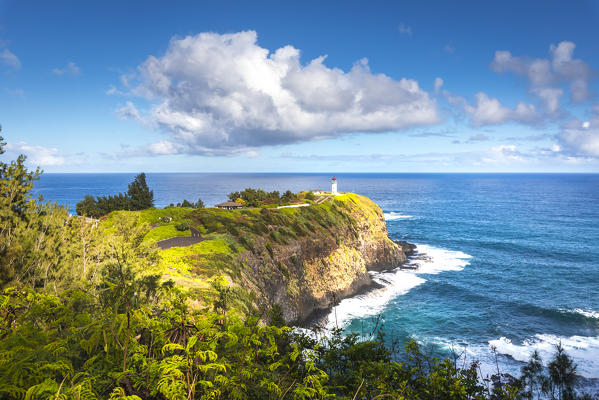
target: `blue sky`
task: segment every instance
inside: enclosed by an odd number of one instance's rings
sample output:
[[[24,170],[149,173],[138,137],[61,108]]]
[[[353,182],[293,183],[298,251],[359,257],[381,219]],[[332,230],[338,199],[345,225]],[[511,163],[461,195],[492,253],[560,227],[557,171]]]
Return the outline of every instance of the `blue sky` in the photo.
[[[270,171],[309,172],[599,172],[599,3],[593,1],[411,2],[247,2],[104,2],[0,0],[0,121],[8,146],[5,160],[21,153],[48,172]]]

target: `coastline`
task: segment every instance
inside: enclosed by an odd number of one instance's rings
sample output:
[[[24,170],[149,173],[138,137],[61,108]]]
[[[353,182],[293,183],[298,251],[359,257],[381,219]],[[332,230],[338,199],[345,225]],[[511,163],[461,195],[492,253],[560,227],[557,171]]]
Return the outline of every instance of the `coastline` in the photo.
[[[368,282],[358,286],[358,288],[344,296],[337,296],[333,294],[333,301],[328,307],[315,309],[308,317],[298,322],[296,326],[302,329],[326,329],[326,325],[328,321],[328,317],[340,303],[344,300],[368,294],[377,290],[384,289],[384,285],[371,278],[371,272],[392,272],[400,270],[414,270],[418,268],[410,267],[411,261],[420,254],[417,251],[417,245],[404,241],[392,241],[401,248],[407,259],[398,266],[392,266],[388,268],[378,269],[368,269]]]

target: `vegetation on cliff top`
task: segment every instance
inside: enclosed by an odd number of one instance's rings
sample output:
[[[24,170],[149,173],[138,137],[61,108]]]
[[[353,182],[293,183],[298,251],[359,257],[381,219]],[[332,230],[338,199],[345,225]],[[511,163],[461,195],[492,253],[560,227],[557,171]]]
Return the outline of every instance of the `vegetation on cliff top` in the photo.
[[[115,195],[95,197],[88,195],[76,205],[76,211],[78,215],[98,218],[116,210],[142,210],[150,208],[154,206],[153,192],[149,188],[146,181],[145,173],[139,173],[128,186],[128,191],[126,194],[120,193]]]
[[[272,205],[290,204],[295,203],[300,203],[306,200],[314,200],[314,196],[312,192],[305,192],[297,194],[287,190],[281,195],[279,191],[267,192],[261,189],[247,188],[240,192],[233,192],[228,195],[230,201],[236,202],[251,207],[258,207]]]
[[[300,288],[306,286],[299,281],[305,278],[316,291],[318,279],[307,276],[298,276],[304,254],[298,254],[299,249],[291,250],[301,243],[304,253],[310,248],[319,249],[325,262],[333,250],[340,247],[351,248],[361,232],[359,224],[367,221],[384,226],[383,218],[377,206],[365,197],[349,193],[309,207],[291,208],[246,208],[238,210],[226,210],[210,208],[195,209],[167,208],[159,210],[153,209],[138,212],[140,222],[152,225],[144,240],[154,242],[177,236],[189,235],[189,231],[181,232],[176,229],[182,224],[187,224],[200,232],[204,241],[188,247],[171,248],[160,252],[164,261],[160,264],[164,274],[186,288],[209,287],[208,280],[215,275],[225,275],[239,289],[241,298],[255,303],[256,295],[261,306],[266,307],[273,304],[265,300],[268,295],[262,283],[254,281],[257,276],[268,276],[272,279],[279,279],[287,289],[287,295],[296,303],[300,301]],[[119,212],[110,215],[103,225],[110,229],[112,222],[123,214]],[[390,241],[382,231],[379,240]],[[319,274],[316,270],[308,269],[304,273],[313,272]],[[251,270],[252,261],[257,271]]]

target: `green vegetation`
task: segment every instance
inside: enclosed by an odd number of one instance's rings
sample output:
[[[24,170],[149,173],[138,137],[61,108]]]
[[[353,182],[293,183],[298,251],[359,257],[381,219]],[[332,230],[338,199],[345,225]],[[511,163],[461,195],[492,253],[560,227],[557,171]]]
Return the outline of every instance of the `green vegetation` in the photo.
[[[296,236],[333,233],[335,223],[348,222],[341,208],[358,206],[361,197],[349,194],[322,205],[298,209],[225,211],[221,210],[172,208],[112,212],[102,224],[87,223],[85,218],[71,217],[63,207],[31,199],[31,190],[41,171],[28,171],[24,166],[25,156],[0,167],[0,399],[125,399],[129,400],[238,399],[498,399],[537,398],[539,392],[555,399],[573,399],[576,367],[560,347],[548,367],[549,375],[545,376],[538,356],[527,365],[522,379],[509,379],[504,375],[495,376],[489,381],[481,380],[476,363],[462,367],[452,360],[431,358],[424,354],[415,342],[406,343],[404,354],[386,346],[384,337],[343,336],[340,331],[318,340],[296,333],[282,325],[281,311],[276,307],[268,313],[248,307],[247,293],[218,274],[233,272],[229,257],[246,249],[259,250],[251,245],[269,236],[270,249],[276,252],[276,245]],[[158,251],[153,243],[160,237],[151,233],[159,229],[168,229],[187,220],[202,229],[208,240],[183,248]],[[197,272],[211,277],[193,287],[178,285]],[[267,224],[280,226],[277,231],[270,230]],[[4,143],[0,136],[0,155]]]
[[[175,228],[178,231],[183,232],[189,230],[190,227],[190,223],[188,222],[183,222],[183,223],[176,225]]]
[[[171,202],[170,207],[175,207],[194,208],[204,208],[205,206],[202,200],[198,198],[197,202],[193,203],[188,201],[189,200],[182,200],[184,201],[175,205]]]
[[[76,211],[78,215],[86,216],[96,218],[106,215],[113,211],[120,210],[143,210],[153,207],[153,192],[148,187],[146,181],[145,173],[139,173],[129,185],[127,194],[120,193],[116,195],[108,196],[103,196],[95,198],[90,195],[86,195],[83,200],[76,204]]]
[[[277,191],[267,192],[261,189],[247,188],[240,192],[233,192],[228,195],[230,201],[237,201],[242,200],[241,203],[249,207],[258,207],[272,205],[276,205],[296,203],[301,203],[304,196],[302,193],[296,194],[288,190],[282,195]]]

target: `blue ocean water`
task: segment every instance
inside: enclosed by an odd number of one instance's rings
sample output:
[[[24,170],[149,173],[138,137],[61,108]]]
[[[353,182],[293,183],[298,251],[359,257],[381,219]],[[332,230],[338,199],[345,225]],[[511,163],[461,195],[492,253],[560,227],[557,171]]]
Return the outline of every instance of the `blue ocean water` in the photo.
[[[491,372],[495,364],[494,348],[502,371],[517,373],[533,349],[538,349],[546,361],[552,353],[556,342],[560,342],[575,360],[586,385],[596,386],[599,381],[599,174],[338,174],[339,190],[363,194],[374,200],[385,212],[390,238],[416,243],[421,254],[418,272],[398,271],[373,276],[386,288],[343,301],[335,310],[335,318],[331,317],[328,323],[342,326],[348,331],[367,332],[381,322],[388,339],[416,339],[432,352],[445,354],[452,349],[470,360],[479,358],[484,372]],[[331,175],[319,174],[148,174],[148,184],[154,191],[157,206],[200,198],[209,206],[225,200],[229,192],[251,187],[280,190],[328,189]],[[85,194],[102,195],[125,191],[134,174],[44,174],[34,190],[48,199],[73,207]]]

